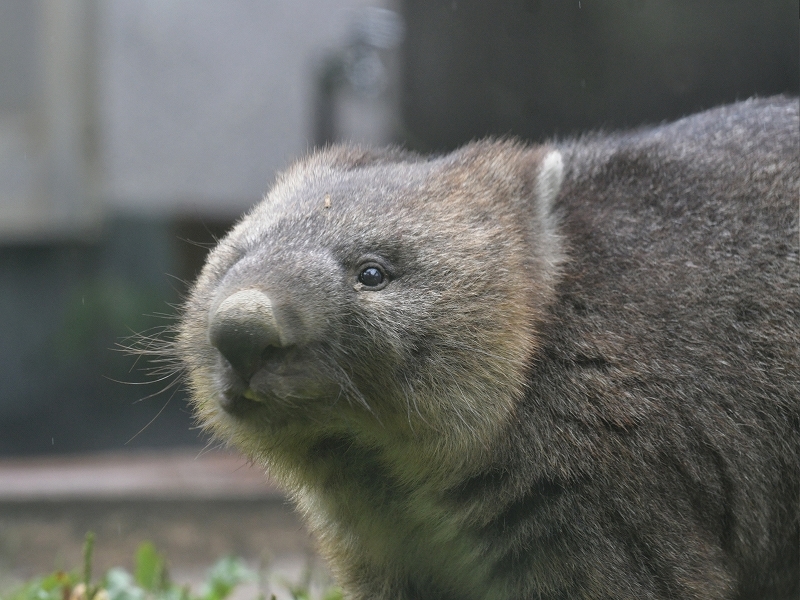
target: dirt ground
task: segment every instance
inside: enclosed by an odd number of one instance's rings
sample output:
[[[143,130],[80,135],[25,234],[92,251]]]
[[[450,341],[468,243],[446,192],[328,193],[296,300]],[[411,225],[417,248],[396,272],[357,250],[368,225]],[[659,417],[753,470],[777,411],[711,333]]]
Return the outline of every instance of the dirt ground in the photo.
[[[58,569],[71,570],[80,568],[83,541],[88,530],[95,533],[94,573],[101,574],[114,565],[132,570],[136,550],[143,541],[151,541],[166,558],[171,578],[178,583],[199,586],[206,572],[219,558],[228,555],[240,556],[264,578],[240,590],[236,598],[256,598],[259,592],[287,598],[282,580],[298,581],[306,568],[312,568],[320,580],[328,579],[324,568],[313,552],[313,542],[281,493],[265,482],[264,475],[235,456],[212,455],[198,460],[196,451],[181,453],[0,461],[0,594],[29,578]]]

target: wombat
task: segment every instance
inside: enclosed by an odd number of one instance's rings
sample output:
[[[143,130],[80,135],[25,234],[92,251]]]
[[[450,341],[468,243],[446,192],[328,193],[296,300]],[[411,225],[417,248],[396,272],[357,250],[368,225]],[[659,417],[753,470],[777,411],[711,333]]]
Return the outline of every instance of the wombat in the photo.
[[[530,147],[514,140],[478,141],[445,156],[425,157],[402,151],[336,146],[315,152],[280,176],[267,196],[213,250],[187,301],[173,350],[184,366],[200,424],[263,464],[294,498],[349,599],[752,599],[798,597],[800,458],[800,266],[798,262],[798,194],[800,187],[799,100],[775,97],[722,107],[654,128]]]

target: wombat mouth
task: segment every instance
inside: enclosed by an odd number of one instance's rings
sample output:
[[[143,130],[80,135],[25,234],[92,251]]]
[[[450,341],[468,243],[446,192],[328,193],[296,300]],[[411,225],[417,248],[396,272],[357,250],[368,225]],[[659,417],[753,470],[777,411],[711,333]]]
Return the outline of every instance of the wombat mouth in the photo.
[[[244,418],[257,412],[261,416],[293,409],[303,409],[330,395],[331,390],[339,387],[319,373],[318,366],[310,350],[293,345],[283,348],[268,347],[262,354],[258,364],[250,376],[244,377],[240,369],[235,369],[226,358],[220,354],[215,367],[219,387],[218,403],[225,412],[235,417]]]
[[[245,418],[253,413],[260,408],[260,402],[247,397],[243,394],[224,393],[220,396],[219,403],[224,411],[232,416],[241,418]]]

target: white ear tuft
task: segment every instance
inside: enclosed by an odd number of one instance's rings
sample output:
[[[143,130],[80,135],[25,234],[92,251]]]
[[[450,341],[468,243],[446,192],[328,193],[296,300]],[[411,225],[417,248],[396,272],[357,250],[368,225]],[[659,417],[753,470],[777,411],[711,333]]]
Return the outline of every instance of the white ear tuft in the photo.
[[[542,161],[537,180],[537,199],[540,207],[548,209],[559,192],[563,179],[563,162],[561,154],[556,149],[548,153]]]

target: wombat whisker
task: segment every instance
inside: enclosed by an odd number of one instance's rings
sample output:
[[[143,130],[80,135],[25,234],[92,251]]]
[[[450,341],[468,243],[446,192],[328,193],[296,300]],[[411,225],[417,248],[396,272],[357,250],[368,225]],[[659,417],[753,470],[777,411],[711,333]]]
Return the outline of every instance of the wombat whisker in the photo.
[[[217,245],[218,241],[217,237],[212,234],[213,242],[200,242],[192,240],[188,238],[184,238],[180,237],[176,238],[180,241],[199,248],[208,250],[212,249]],[[211,233],[208,229],[206,230]]]
[[[409,425],[413,432],[412,409],[412,404],[414,411],[423,423],[428,426],[431,425],[421,411],[418,404],[417,395],[414,391],[414,388],[408,378],[408,374],[404,372],[403,377],[405,384],[401,389],[406,401],[407,414]]]
[[[134,403],[140,403],[149,399],[159,396],[163,394],[169,390],[175,388],[173,391],[173,395],[175,393],[182,382],[182,378],[175,378],[159,390],[141,398],[137,399]],[[161,381],[155,381],[153,382],[144,382],[148,384],[158,383]]]
[[[154,318],[167,320],[171,321],[176,322],[178,318],[175,313],[154,312],[147,315]],[[175,304],[167,304],[175,310],[179,310],[179,305]]]
[[[345,398],[352,404],[355,400],[355,403],[361,406],[374,416],[377,417],[377,415],[364,396],[341,365],[334,359],[327,359],[324,363],[327,367],[331,368],[331,374],[336,382],[339,384],[341,390],[345,393]]]
[[[176,375],[175,371],[158,377],[158,379],[152,379],[145,381],[127,381],[119,380],[103,375],[104,378],[110,381],[124,385],[139,386],[149,386],[166,380]],[[179,377],[177,380],[180,381]],[[144,371],[147,373],[149,371]]]
[[[154,417],[126,442],[125,445],[129,444],[152,424],[163,412],[169,404],[177,391],[177,386],[178,380],[163,389],[159,394],[164,392],[173,387],[175,388]],[[152,397],[157,394],[152,394],[136,401],[137,403],[141,402]]]
[[[151,356],[158,359],[171,358],[179,361],[172,338],[176,332],[174,326],[163,326],[165,327],[153,328],[147,332],[135,333],[116,343],[113,350],[122,352],[127,355],[139,357],[144,356]]]
[[[345,392],[346,396],[353,395],[362,397],[357,403],[365,401],[362,396],[350,377],[333,354],[332,349],[323,346],[314,348],[313,355],[317,361],[321,371],[320,375],[333,378],[339,385],[340,390]],[[344,357],[348,356],[348,351],[338,347],[335,349]]]
[[[229,445],[222,441],[215,438],[210,438],[200,450],[199,449],[196,455],[196,458],[200,458],[204,455],[210,452],[224,449]],[[248,463],[253,464],[252,460],[248,458]]]

